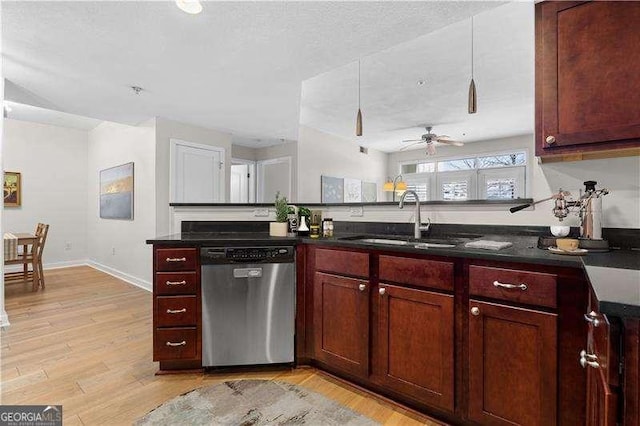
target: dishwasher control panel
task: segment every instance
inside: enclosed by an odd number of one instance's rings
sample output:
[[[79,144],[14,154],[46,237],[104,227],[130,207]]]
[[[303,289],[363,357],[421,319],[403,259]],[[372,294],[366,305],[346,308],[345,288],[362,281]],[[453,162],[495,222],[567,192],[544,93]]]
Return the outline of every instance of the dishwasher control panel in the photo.
[[[294,261],[294,246],[262,246],[260,247],[206,247],[201,249],[201,260],[202,264],[218,264],[241,263],[285,263]]]

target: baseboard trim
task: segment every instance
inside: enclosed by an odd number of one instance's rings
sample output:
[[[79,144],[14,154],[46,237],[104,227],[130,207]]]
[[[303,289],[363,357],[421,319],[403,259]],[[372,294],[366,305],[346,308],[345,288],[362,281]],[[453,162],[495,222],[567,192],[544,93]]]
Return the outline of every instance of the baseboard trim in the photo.
[[[79,260],[74,260],[68,261],[47,263],[43,264],[43,269],[55,269],[71,267],[80,266],[84,266],[88,265],[88,259],[81,259]],[[23,270],[22,265],[5,265],[3,271],[6,272],[19,272]]]
[[[3,309],[2,308],[2,312],[0,314],[0,327],[8,327],[10,324],[7,312]]]
[[[92,260],[89,260],[84,264],[120,279],[135,286],[145,290],[152,293],[152,287],[151,282],[144,280],[110,267],[97,262]]]

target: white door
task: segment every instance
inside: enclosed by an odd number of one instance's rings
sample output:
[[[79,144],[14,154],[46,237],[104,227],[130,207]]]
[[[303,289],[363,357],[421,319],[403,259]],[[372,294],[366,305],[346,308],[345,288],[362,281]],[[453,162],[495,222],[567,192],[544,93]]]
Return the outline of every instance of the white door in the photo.
[[[291,162],[291,157],[284,157],[280,158],[272,159],[257,162],[257,174],[258,196],[257,202],[263,203],[274,202],[277,191],[291,201],[291,185],[292,181]]]
[[[176,140],[171,140],[171,165],[172,201],[182,203],[215,203],[224,202],[224,168],[223,164],[224,154],[223,148],[195,144]]]
[[[255,162],[250,160],[238,159],[232,159],[232,162],[230,176],[230,203],[255,203],[256,194],[255,193],[255,183],[256,179],[255,174]]]

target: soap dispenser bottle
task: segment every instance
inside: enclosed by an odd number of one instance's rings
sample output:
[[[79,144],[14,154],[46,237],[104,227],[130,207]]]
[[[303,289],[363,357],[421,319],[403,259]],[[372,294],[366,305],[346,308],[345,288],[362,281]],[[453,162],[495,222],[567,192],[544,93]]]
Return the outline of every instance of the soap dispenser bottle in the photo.
[[[303,215],[301,216],[300,217],[300,222],[298,228],[297,227],[298,236],[308,236],[309,234],[309,228],[307,222],[308,217]]]

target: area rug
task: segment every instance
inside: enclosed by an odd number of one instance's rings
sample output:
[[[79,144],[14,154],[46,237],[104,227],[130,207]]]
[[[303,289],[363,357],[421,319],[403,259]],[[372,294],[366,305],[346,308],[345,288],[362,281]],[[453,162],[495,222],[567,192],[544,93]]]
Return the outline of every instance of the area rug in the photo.
[[[236,380],[193,390],[170,400],[153,410],[135,423],[137,425],[260,425],[363,425],[376,425],[377,423],[321,395],[289,383],[269,380]]]

